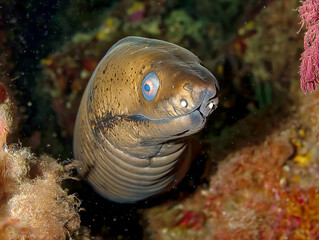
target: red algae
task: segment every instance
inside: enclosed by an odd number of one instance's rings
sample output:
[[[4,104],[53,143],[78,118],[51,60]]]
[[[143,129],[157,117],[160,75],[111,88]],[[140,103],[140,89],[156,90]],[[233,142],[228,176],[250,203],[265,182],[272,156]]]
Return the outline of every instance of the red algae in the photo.
[[[319,84],[319,30],[319,0],[307,0],[305,1],[301,1],[302,4],[299,8],[299,13],[302,20],[302,24],[301,28],[305,25],[307,29],[304,38],[304,51],[301,56],[301,60],[302,60],[300,68],[301,82],[301,87],[304,93],[315,91],[317,87],[316,85]]]
[[[186,212],[182,214],[182,218],[181,219],[177,224],[176,226],[180,227],[184,227],[190,229],[192,229],[196,231],[200,230],[201,227],[205,221],[205,216],[202,212],[194,211],[186,211]]]

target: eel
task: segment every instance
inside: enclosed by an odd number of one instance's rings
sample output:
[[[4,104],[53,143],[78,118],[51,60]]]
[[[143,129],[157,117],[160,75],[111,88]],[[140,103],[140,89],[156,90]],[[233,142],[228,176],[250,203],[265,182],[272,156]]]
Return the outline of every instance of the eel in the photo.
[[[208,117],[216,108],[218,104],[218,82],[211,72],[203,66],[199,58],[189,51],[175,44],[160,40],[131,36],[120,40],[109,49],[96,68],[92,75],[84,92],[77,115],[74,133],[74,139],[73,146],[75,159],[79,160],[78,172],[93,186],[94,190],[104,197],[112,201],[122,203],[132,203],[155,196],[167,191],[178,184],[186,173],[192,160],[190,137],[201,130],[205,125]]]

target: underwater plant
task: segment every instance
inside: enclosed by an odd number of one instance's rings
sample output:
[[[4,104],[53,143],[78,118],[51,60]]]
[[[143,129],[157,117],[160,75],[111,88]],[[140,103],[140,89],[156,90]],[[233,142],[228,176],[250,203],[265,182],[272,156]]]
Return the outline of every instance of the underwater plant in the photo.
[[[319,21],[319,0],[307,0],[302,2],[302,4],[299,8],[299,13],[302,20],[301,23],[301,28],[305,25],[307,29],[304,38],[304,51],[301,56],[301,64],[300,68],[301,82],[301,87],[304,93],[315,91],[317,87],[316,85],[319,84]]]

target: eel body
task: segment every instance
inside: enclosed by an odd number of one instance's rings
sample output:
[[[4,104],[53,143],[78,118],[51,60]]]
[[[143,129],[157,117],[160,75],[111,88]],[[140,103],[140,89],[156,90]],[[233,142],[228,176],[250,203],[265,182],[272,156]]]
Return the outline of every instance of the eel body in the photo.
[[[123,203],[131,203],[157,195],[172,188],[183,178],[189,167],[191,160],[189,137],[202,129],[205,125],[207,118],[217,106],[218,102],[217,92],[218,84],[212,73],[203,66],[198,58],[188,50],[174,44],[159,40],[136,37],[125,37],[110,48],[95,70],[86,88],[78,111],[74,134],[74,158],[80,160],[79,173],[84,176],[98,193],[110,200]]]

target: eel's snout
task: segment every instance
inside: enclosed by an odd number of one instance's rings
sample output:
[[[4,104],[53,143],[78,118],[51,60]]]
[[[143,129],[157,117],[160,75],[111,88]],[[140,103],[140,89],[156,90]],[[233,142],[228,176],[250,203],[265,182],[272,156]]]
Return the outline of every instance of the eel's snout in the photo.
[[[208,116],[217,108],[219,100],[215,92],[213,93],[212,91],[208,90],[206,90],[206,93],[202,103],[200,107],[199,106],[199,110],[203,116],[207,117]]]
[[[205,68],[201,66],[199,67],[201,68],[194,70],[197,74],[193,80],[193,82],[195,82],[192,87],[192,95],[194,96],[198,96],[198,100],[199,106],[197,104],[196,110],[198,110],[202,116],[202,117],[206,118],[207,117],[217,108],[219,100],[218,97],[219,86],[217,80],[210,71]]]

